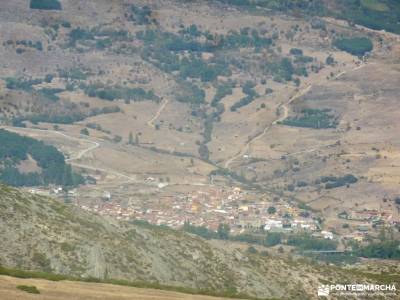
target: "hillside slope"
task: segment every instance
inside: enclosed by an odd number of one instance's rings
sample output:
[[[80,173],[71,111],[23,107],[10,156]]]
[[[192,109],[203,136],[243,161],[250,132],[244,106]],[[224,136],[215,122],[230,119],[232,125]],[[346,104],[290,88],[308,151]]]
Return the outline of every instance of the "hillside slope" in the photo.
[[[120,223],[83,212],[52,199],[30,195],[1,185],[0,190],[0,226],[1,232],[0,255],[0,265],[22,269],[38,270],[80,277],[95,277],[105,279],[120,279],[161,283],[166,285],[179,286],[228,295],[243,293],[259,297],[302,298],[306,293],[311,298],[320,282],[335,282],[340,279],[349,282],[366,280],[355,273],[332,267],[317,266],[304,261],[254,254],[226,245],[220,246],[178,231],[146,225]]]

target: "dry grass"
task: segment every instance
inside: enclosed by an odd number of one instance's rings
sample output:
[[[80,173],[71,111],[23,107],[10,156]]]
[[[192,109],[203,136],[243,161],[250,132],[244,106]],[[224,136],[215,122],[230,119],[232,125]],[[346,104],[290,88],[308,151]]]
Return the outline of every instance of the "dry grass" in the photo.
[[[108,284],[86,283],[66,281],[54,282],[37,279],[21,279],[5,276],[0,276],[0,299],[5,300],[29,300],[33,299],[40,300],[68,300],[72,299],[81,300],[166,300],[210,300],[227,299],[197,295],[191,295],[174,292],[148,289],[144,289],[129,287],[119,286]],[[40,295],[33,295],[17,289],[16,285],[26,285],[35,286],[40,291]]]

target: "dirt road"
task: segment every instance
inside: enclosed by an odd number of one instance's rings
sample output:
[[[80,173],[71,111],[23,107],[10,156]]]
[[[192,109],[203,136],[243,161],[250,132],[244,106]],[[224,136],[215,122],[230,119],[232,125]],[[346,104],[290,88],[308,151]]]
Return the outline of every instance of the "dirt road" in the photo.
[[[152,128],[156,127],[154,125],[155,120],[157,120],[162,112],[165,108],[169,102],[169,101],[167,98],[162,105],[160,107],[152,119],[147,122],[148,126],[152,127]]]
[[[251,144],[263,137],[271,128],[284,120],[288,117],[289,108],[287,107],[294,101],[309,92],[314,85],[311,84],[301,90],[291,97],[288,102],[280,104],[277,108],[279,112],[283,111],[283,113],[280,113],[279,117],[270,124],[267,125],[263,130],[263,131],[251,138],[237,154],[226,161],[224,165],[225,168],[229,168],[232,162],[238,159],[250,151]],[[332,78],[337,79],[349,72],[355,71],[360,69],[368,65],[364,63],[348,71],[343,71]],[[301,154],[299,153],[313,152],[321,148],[327,146],[322,146],[320,147],[312,148],[296,152],[288,155]]]

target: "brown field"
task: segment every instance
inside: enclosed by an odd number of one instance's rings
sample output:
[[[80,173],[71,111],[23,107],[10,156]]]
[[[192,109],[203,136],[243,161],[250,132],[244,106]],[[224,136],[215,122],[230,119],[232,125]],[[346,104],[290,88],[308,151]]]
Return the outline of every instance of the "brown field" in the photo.
[[[220,300],[228,298],[222,298],[206,296],[185,294],[174,292],[158,290],[129,287],[106,284],[88,283],[65,281],[54,282],[38,279],[21,279],[4,276],[0,276],[0,299],[5,300],[68,300],[72,299],[83,300]],[[39,295],[27,293],[16,288],[19,285],[35,286],[40,291]]]

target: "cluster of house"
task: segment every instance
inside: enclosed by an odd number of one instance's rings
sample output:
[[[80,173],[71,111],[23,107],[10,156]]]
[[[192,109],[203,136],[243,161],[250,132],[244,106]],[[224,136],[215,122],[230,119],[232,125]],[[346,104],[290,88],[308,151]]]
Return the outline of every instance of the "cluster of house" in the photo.
[[[347,220],[356,222],[355,231],[350,234],[344,236],[345,239],[353,239],[358,241],[362,241],[367,234],[375,227],[386,227],[399,226],[400,222],[394,218],[392,212],[385,211],[381,211],[374,209],[365,209],[361,210],[356,210],[349,213],[345,211],[339,213],[338,216],[339,218]]]
[[[133,206],[123,205],[118,201],[112,200],[109,193],[103,195],[102,200],[93,205],[80,205],[81,208],[102,215],[112,216],[120,220],[129,220],[136,219],[143,220],[156,225],[164,225],[174,228],[181,228],[187,221],[196,226],[203,226],[211,230],[217,230],[220,223],[229,224],[233,235],[249,231],[263,229],[267,231],[287,232],[292,231],[306,231],[313,232],[319,229],[317,223],[310,212],[304,213],[304,210],[292,205],[278,201],[273,202],[243,191],[237,187],[232,188],[218,188],[204,191],[200,190],[184,194],[161,196],[159,200],[146,204],[146,208],[142,205]]]
[[[273,218],[265,220],[264,230],[269,231],[277,230],[278,231],[283,230],[290,231],[297,230],[312,231],[316,231],[318,228],[318,224],[315,220],[311,219],[307,219],[301,218],[303,219],[298,219],[296,218],[291,220],[289,219],[283,219],[285,220],[277,219],[271,219]]]

